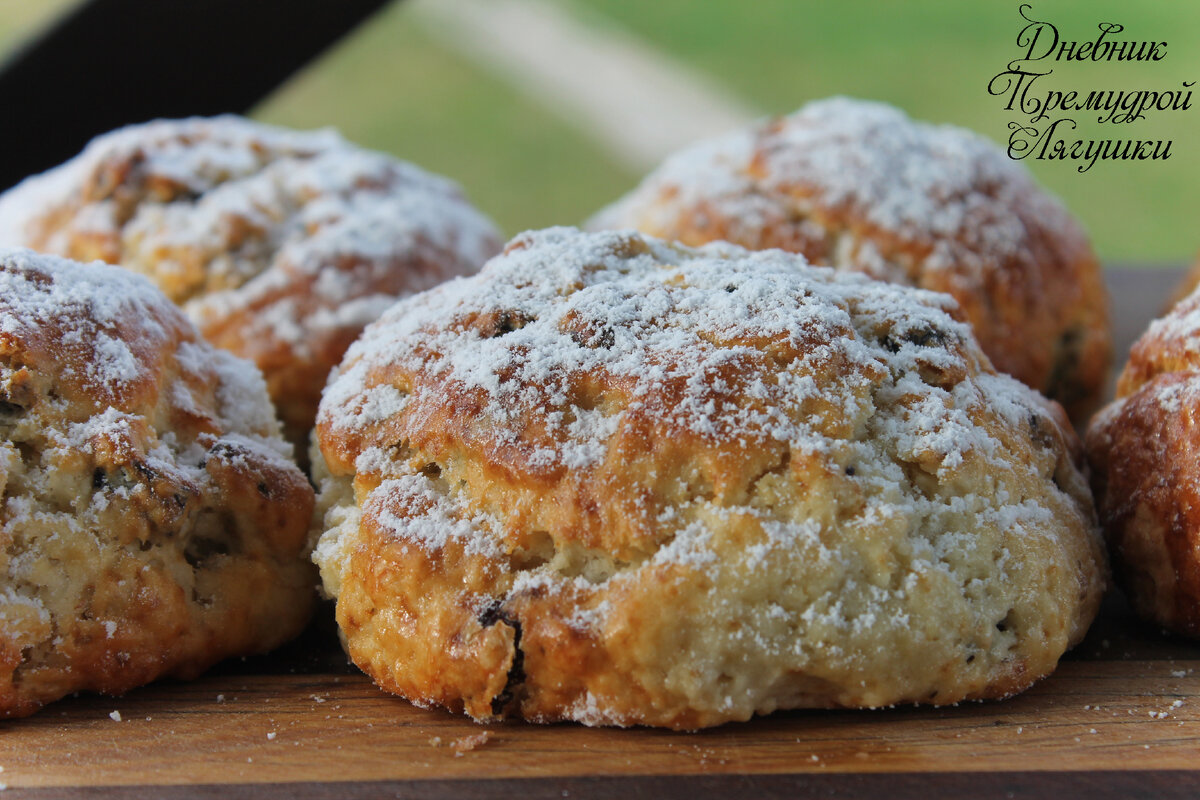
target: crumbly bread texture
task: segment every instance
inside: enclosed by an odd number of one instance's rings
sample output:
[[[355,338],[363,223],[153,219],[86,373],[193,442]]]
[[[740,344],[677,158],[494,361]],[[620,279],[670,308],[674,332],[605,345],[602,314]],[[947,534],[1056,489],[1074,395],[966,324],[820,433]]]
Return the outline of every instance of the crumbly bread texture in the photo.
[[[1117,579],[1140,616],[1162,627],[1191,636],[1200,636],[1200,293],[1193,293],[1152,324],[1131,349],[1130,358],[1118,380],[1117,399],[1097,414],[1088,427],[1086,443],[1097,504]]]
[[[259,373],[253,366],[204,342],[182,313],[144,278],[103,264],[82,265],[26,250],[0,250],[0,716],[23,716],[64,695],[81,690],[119,693],[162,676],[192,677],[226,656],[266,651],[300,632],[311,611],[317,577],[307,555],[307,532],[315,496],[305,477],[290,459]]]
[[[317,429],[322,534],[314,554],[351,657],[383,687],[422,705],[440,705],[482,720],[511,715],[532,720],[700,728],[783,708],[945,703],[1012,695],[1053,670],[1060,655],[1082,637],[1098,606],[1106,569],[1077,441],[1060,407],[990,367],[950,297],[809,267],[801,256],[718,244],[695,250],[631,234],[552,230],[520,235],[477,276],[457,280],[395,305],[353,345],[325,393]]]
[[[1036,185],[1026,170],[985,139],[963,129],[914,122],[897,109],[876,103],[839,98],[808,104],[797,112],[682,150],[649,175],[636,190],[593,218],[588,227],[599,229],[629,228],[692,245],[723,239],[752,249],[779,248],[804,254],[810,262],[863,273],[891,282],[949,293],[960,303],[983,349],[1000,371],[1006,372],[1063,404],[1073,419],[1082,422],[1103,398],[1111,354],[1106,292],[1100,267],[1082,229],[1057,201]]]
[[[23,246],[84,261],[99,259],[145,274],[188,313],[211,342],[255,362],[263,372],[290,439],[306,443],[327,375],[363,327],[399,297],[476,270],[502,243],[493,225],[465,201],[455,184],[387,156],[353,147],[333,132],[292,132],[230,116],[157,122],[129,127],[97,138],[74,160],[41,176],[29,179],[0,198],[0,244]]]

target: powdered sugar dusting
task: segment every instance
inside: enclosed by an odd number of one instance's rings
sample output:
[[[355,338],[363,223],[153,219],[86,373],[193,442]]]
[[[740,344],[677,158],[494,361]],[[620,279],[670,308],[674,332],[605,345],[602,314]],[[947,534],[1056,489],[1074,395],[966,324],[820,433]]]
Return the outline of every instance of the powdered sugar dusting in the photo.
[[[930,236],[947,238],[970,232],[969,223],[987,220],[972,239],[972,250],[986,250],[1001,256],[1012,251],[1025,236],[1020,221],[1008,215],[994,215],[988,210],[996,201],[984,191],[1014,181],[1021,185],[1029,183],[1025,171],[987,140],[962,128],[915,123],[897,109],[881,104],[838,98],[811,104],[792,115],[764,143],[771,176],[765,185],[784,192],[793,184],[814,184],[821,191],[824,204],[852,204],[877,226],[919,241]]]
[[[505,257],[492,262],[483,277],[455,282],[390,310],[350,351],[341,377],[331,385],[325,407],[331,425],[344,428],[379,417],[360,399],[380,390],[362,385],[376,365],[406,362],[448,383],[484,393],[487,414],[502,424],[538,406],[564,411],[545,415],[544,422],[566,445],[534,454],[535,459],[576,467],[599,461],[620,420],[611,415],[572,406],[582,377],[595,371],[613,382],[630,384],[626,393],[638,403],[660,404],[670,388],[672,408],[661,412],[681,429],[724,440],[752,434],[789,442],[807,436],[793,409],[814,399],[815,384],[790,374],[806,375],[828,361],[841,364],[835,384],[847,384],[828,396],[859,403],[853,387],[881,367],[878,344],[856,337],[850,298],[864,321],[902,320],[901,326],[932,327],[949,341],[966,341],[970,332],[947,313],[952,301],[934,294],[901,295],[859,278],[836,278],[830,270],[806,270],[803,258],[778,252],[751,253],[719,244],[692,251],[649,240],[636,256],[624,251],[643,240],[621,235],[586,235],[561,229],[525,236]],[[530,321],[500,336],[481,336],[444,323],[451,319],[488,318],[501,314]],[[763,373],[758,348],[765,343],[798,359],[797,369]],[[415,363],[411,344],[437,330],[430,347],[444,356]],[[917,349],[905,347],[889,360],[913,357]],[[734,403],[734,396],[748,395],[758,402]],[[929,357],[957,358],[940,351]]]
[[[84,265],[19,249],[0,250],[0,331],[21,338],[34,338],[46,326],[62,327],[61,341],[70,346],[90,351],[93,357],[80,364],[91,384],[97,388],[132,383],[150,366],[146,361],[152,355],[134,352],[123,334],[132,323],[144,329],[149,349],[163,341],[169,333],[159,320],[176,313],[167,300],[145,279],[100,264]]]
[[[422,247],[446,251],[459,260],[457,272],[473,270],[497,249],[495,228],[464,201],[456,184],[411,165],[352,145],[332,131],[296,132],[228,116],[157,122],[125,128],[95,139],[79,156],[55,170],[29,179],[0,198],[0,241],[24,245],[37,238],[45,215],[63,209],[73,216],[73,223],[39,246],[54,253],[69,250],[68,236],[81,231],[109,235],[121,265],[163,276],[162,285],[177,302],[217,289],[235,289],[269,268],[277,257],[300,271],[320,272],[342,257],[381,262]],[[106,172],[113,164],[130,165],[120,177],[127,193],[141,193],[136,206],[122,209],[120,225]],[[354,283],[332,282],[340,301],[353,296]]]
[[[727,221],[729,239],[751,245],[761,238],[764,228],[803,219],[808,237],[818,242],[837,232],[828,211],[851,213],[869,222],[869,227],[924,249],[926,269],[951,268],[972,274],[1026,246],[1027,233],[1020,219],[1007,211],[1015,203],[1036,204],[1035,215],[1064,219],[1062,207],[1042,192],[1032,192],[1030,175],[987,140],[965,129],[914,122],[899,110],[884,104],[838,97],[812,103],[789,115],[693,146],[669,158],[630,195],[598,214],[588,225],[595,228],[639,227],[652,231],[672,231],[685,216],[711,209]],[[867,240],[844,236],[830,249],[831,263],[859,262],[872,274],[905,281],[903,267],[886,263],[868,236]],[[817,206],[827,211],[813,217]]]
[[[445,493],[438,490],[430,479],[420,475],[409,475],[394,479],[385,480],[372,490],[364,504],[364,513],[386,528],[391,535],[411,542],[430,552],[444,550],[451,541],[460,544],[466,553],[499,557],[503,554],[495,544],[500,525],[483,514],[472,514],[461,503],[445,502]],[[484,530],[492,535],[479,535]]]
[[[967,453],[1003,464],[1002,447],[976,420],[981,406],[1012,407],[1015,426],[1044,413],[1022,385],[1003,377],[994,380],[967,327],[953,318],[950,298],[917,290],[900,290],[856,276],[806,266],[802,257],[775,251],[753,253],[722,244],[690,249],[628,234],[584,234],[567,228],[524,234],[478,275],[456,281],[392,307],[353,347],[327,390],[320,414],[333,431],[366,433],[386,418],[398,419],[410,407],[411,395],[376,379],[399,365],[439,395],[465,392],[478,396],[491,434],[521,451],[527,463],[542,470],[590,471],[611,458],[631,414],[651,414],[669,432],[753,448],[783,444],[796,452],[832,452],[830,435],[845,419],[866,418],[869,428],[843,435],[881,437],[891,458],[925,464],[942,479],[961,466]],[[682,520],[674,541],[658,557],[705,563],[704,530]],[[622,388],[618,395],[603,395],[598,408],[577,405],[589,380]],[[883,462],[873,470],[884,480],[899,480]],[[868,448],[856,456],[878,460],[884,454]],[[528,419],[538,419],[538,434],[527,429]]]
[[[145,278],[102,263],[83,264],[22,249],[0,249],[0,335],[9,334],[21,347],[35,349],[54,361],[40,368],[54,370],[69,380],[82,382],[97,398],[123,407],[129,390],[141,383],[157,379],[165,352],[178,362],[179,379],[164,388],[172,406],[188,413],[201,413],[190,386],[207,386],[210,373],[216,376],[217,421],[228,430],[259,436],[286,455],[287,444],[274,438],[279,428],[261,373],[251,364],[201,341],[174,305]],[[89,421],[88,425],[100,425],[107,417],[101,415]]]
[[[1172,308],[1169,313],[1152,321],[1138,343],[1144,342],[1169,342],[1173,348],[1182,348],[1186,353],[1200,355],[1200,292],[1196,292]]]
[[[299,440],[311,428],[319,387],[349,341],[398,297],[427,289],[452,276],[471,273],[499,249],[500,239],[494,225],[468,203],[454,183],[386,155],[357,148],[332,131],[293,132],[230,116],[137,124],[97,138],[75,159],[41,176],[32,177],[0,197],[0,242],[83,259],[99,258],[146,275],[187,312],[211,341],[260,364],[290,435]],[[129,366],[115,344],[98,350],[114,372]]]
[[[397,304],[366,330],[331,380],[320,411],[319,440],[332,475],[321,480],[326,519],[317,557],[328,592],[361,577],[361,554],[378,546],[380,560],[419,564],[432,575],[408,591],[445,593],[474,612],[459,630],[424,629],[456,643],[493,624],[521,625],[521,648],[540,648],[539,635],[587,653],[590,671],[611,656],[620,670],[630,649],[649,648],[661,659],[645,669],[669,694],[701,695],[714,720],[737,719],[777,707],[795,675],[816,675],[822,699],[828,674],[850,687],[836,702],[863,706],[893,702],[912,688],[867,688],[866,679],[890,684],[888,648],[913,646],[914,670],[929,670],[932,690],[965,662],[973,677],[954,699],[976,692],[985,670],[1005,671],[1017,649],[1047,646],[1041,620],[1017,632],[1015,619],[1063,579],[1066,616],[1099,598],[1099,547],[1083,480],[1072,469],[1056,409],[1014,379],[996,375],[949,297],[808,266],[802,256],[716,244],[693,249],[627,233],[587,233],[561,228],[522,234],[478,273]],[[630,724],[654,719],[622,705],[620,682],[581,678],[553,714],[593,724]],[[447,550],[479,555],[479,559],[444,559]],[[459,594],[460,574],[470,576],[471,596]],[[917,654],[944,651],[936,664]],[[561,623],[574,635],[550,634]],[[391,598],[372,594],[373,608]]]

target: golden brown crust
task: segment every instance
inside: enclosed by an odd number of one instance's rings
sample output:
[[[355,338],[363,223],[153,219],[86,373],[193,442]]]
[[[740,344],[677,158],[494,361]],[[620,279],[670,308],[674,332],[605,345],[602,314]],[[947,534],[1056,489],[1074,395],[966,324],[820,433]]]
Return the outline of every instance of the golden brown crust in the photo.
[[[1116,396],[1118,400],[1131,395],[1159,374],[1178,372],[1184,373],[1200,369],[1200,355],[1195,344],[1200,337],[1200,294],[1194,294],[1183,299],[1159,319],[1153,321],[1144,333],[1131,347],[1129,359],[1118,378]]]
[[[468,204],[454,184],[386,156],[357,149],[330,132],[294,133],[232,117],[149,123],[98,137],[76,160],[25,183],[0,198],[0,243],[20,245],[85,261],[98,259],[144,273],[186,310],[210,341],[256,363],[264,374],[289,438],[304,447],[327,375],[362,328],[396,299],[474,270],[499,249],[500,241],[493,226]]]
[[[1140,616],[1167,629],[1193,636],[1200,635],[1200,433],[1197,429],[1200,387],[1200,295],[1191,294],[1153,323],[1134,345],[1118,383],[1116,400],[1095,416],[1087,432],[1087,447],[1098,508],[1119,582]]]
[[[260,377],[252,366],[206,344],[177,309],[145,280],[103,265],[85,266],[21,250],[0,253],[0,716],[23,716],[66,694],[86,690],[117,694],[162,676],[193,677],[224,657],[268,650],[298,633],[310,614],[315,576],[304,555],[314,492],[289,458]]]
[[[1083,231],[1064,209],[993,145],[967,131],[912,122],[898,111],[879,104],[837,99],[810,104],[794,114],[680,152],[652,174],[632,193],[599,214],[588,224],[594,228],[631,228],[694,246],[721,239],[753,249],[776,248],[801,253],[811,262],[864,273],[898,283],[949,293],[958,301],[995,366],[1063,404],[1074,420],[1081,421],[1099,404],[1107,379],[1111,351],[1106,292],[1100,267]]]
[[[1139,615],[1165,628],[1192,636],[1200,635],[1200,423],[1200,371],[1160,373],[1098,417],[1088,434],[1088,445],[1095,477],[1094,484],[1116,576]]]
[[[1103,590],[1105,567],[1076,441],[1061,408],[991,368],[948,298],[808,268],[799,256],[713,245],[698,252],[629,234],[590,234],[559,229],[520,236],[478,276],[445,285],[394,307],[351,348],[323,398],[314,463],[322,488],[323,531],[316,555],[351,657],[381,685],[423,705],[441,705],[483,720],[513,714],[533,720],[696,728],[790,707],[867,706],[1008,696],[1052,670],[1062,652],[1085,633]]]

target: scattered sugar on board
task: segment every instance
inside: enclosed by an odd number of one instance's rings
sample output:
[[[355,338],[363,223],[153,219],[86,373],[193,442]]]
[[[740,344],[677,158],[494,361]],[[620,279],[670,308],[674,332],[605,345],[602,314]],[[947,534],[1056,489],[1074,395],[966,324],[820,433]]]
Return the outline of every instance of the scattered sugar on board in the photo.
[[[440,736],[432,736],[427,740],[430,747],[440,747],[447,746],[454,750],[454,757],[459,757],[486,744],[492,737],[492,731],[481,731],[481,732],[456,738],[447,742]]]
[[[475,734],[460,737],[452,741],[450,745],[453,750],[456,757],[459,757],[484,745],[491,739],[492,735],[491,731],[482,731]]]

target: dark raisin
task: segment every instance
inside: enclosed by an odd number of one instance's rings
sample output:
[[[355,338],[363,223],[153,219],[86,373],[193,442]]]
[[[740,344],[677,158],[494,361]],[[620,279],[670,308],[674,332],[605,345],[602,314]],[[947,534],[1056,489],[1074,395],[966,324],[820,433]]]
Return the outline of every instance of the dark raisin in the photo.
[[[157,471],[144,462],[140,461],[134,461],[132,465],[136,471],[142,478],[151,483],[157,481],[160,477]]]
[[[492,699],[491,708],[493,715],[500,715],[515,698],[517,690],[525,680],[523,652],[521,648],[522,627],[520,622],[506,612],[499,601],[494,601],[479,613],[477,618],[481,626],[486,627],[502,623],[514,629],[513,645],[514,649],[513,661],[506,678],[505,688]]]
[[[483,338],[494,338],[505,335],[520,329],[534,320],[532,316],[519,311],[511,310],[503,310],[490,313],[481,318],[476,324],[476,328]]]
[[[576,330],[572,330],[570,334],[573,342],[580,346],[592,348],[604,349],[611,348],[615,343],[615,334],[611,328],[606,327],[597,332],[587,332]]]
[[[510,625],[514,630],[514,637],[513,641],[514,653],[512,664],[507,674],[505,686],[503,690],[493,698],[491,705],[493,715],[500,715],[514,699],[517,691],[526,678],[523,667],[524,656],[521,647],[522,628],[518,621],[505,619],[506,624]]]
[[[945,344],[945,335],[941,330],[928,329],[909,331],[904,337],[905,341],[918,346],[929,346]]]
[[[884,336],[879,340],[879,344],[890,353],[898,353],[900,349],[900,345],[889,335]]]
[[[907,331],[899,336],[899,340],[889,333],[879,340],[879,344],[892,353],[898,353],[904,343],[921,347],[945,345],[948,341],[947,334],[943,331],[937,329],[923,328]]]
[[[477,619],[482,627],[490,627],[505,618],[499,601],[494,601],[479,613]]]
[[[520,320],[520,315],[510,311],[506,311],[501,313],[497,320],[496,327],[497,335],[503,335],[519,329],[525,322]]]

